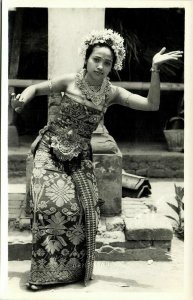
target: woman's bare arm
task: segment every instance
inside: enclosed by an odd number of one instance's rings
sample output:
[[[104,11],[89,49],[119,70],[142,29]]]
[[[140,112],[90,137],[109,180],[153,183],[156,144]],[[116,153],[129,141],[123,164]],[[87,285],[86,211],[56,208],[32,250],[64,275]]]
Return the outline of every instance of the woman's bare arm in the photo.
[[[160,50],[155,56],[154,54],[152,65],[152,71],[149,91],[147,97],[145,97],[135,94],[132,93],[123,88],[119,87],[113,87],[112,91],[113,90],[111,99],[109,104],[121,104],[121,105],[129,107],[133,109],[148,111],[155,111],[159,109],[160,99],[160,84],[159,69],[159,65],[169,60],[178,60],[179,57],[182,57],[182,51],[174,51],[164,54],[164,53],[166,49],[165,47]]]
[[[54,93],[65,91],[69,83],[75,78],[75,74],[68,74],[58,77],[52,79],[35,85],[35,94],[36,96],[43,95],[48,95],[53,92]]]
[[[14,101],[15,101],[14,105],[13,105],[15,110],[19,112],[22,110],[21,103],[24,105],[31,101],[34,97],[42,95],[49,95],[53,92],[54,93],[59,93],[66,90],[66,88],[70,82],[74,79],[75,75],[73,74],[68,74],[60,77],[57,77],[52,80],[45,81],[37,84],[32,85],[26,88],[22,93],[17,95]],[[17,107],[17,102],[18,104],[18,110]]]
[[[133,109],[147,111],[155,111],[159,109],[160,97],[160,85],[159,74],[157,73],[152,73],[151,78],[151,82],[149,92],[147,98],[137,94],[132,93],[123,88],[119,87],[114,87],[114,90],[113,97],[109,104],[119,104]]]

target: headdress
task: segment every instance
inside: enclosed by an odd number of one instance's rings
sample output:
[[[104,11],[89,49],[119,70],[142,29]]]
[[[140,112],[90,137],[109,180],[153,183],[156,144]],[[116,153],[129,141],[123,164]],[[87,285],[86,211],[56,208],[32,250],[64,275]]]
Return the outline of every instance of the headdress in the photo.
[[[84,38],[81,47],[80,52],[83,56],[85,59],[86,53],[86,52],[89,46],[92,45],[100,43],[105,43],[109,45],[113,50],[115,54],[116,58],[115,64],[114,67],[115,70],[121,70],[122,68],[122,64],[125,57],[124,41],[120,34],[110,29],[105,29],[103,30],[97,31],[95,30],[91,32]]]

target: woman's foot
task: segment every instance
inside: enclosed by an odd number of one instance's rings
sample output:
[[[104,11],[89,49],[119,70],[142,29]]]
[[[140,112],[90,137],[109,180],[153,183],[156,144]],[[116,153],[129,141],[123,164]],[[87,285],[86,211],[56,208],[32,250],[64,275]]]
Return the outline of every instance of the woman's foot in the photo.
[[[39,285],[29,284],[31,283],[26,283],[26,287],[34,291],[41,290],[42,288],[43,287]]]

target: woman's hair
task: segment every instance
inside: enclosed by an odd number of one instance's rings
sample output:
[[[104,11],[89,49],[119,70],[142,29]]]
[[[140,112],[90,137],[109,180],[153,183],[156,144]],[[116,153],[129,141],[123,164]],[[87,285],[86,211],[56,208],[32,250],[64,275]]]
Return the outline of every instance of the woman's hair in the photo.
[[[94,48],[98,46],[101,47],[105,47],[111,50],[112,55],[113,57],[112,68],[112,70],[114,66],[116,61],[116,56],[114,50],[106,43],[95,43],[97,44],[89,45],[86,51],[84,66],[85,69],[87,65],[87,62],[89,58],[92,53]]]

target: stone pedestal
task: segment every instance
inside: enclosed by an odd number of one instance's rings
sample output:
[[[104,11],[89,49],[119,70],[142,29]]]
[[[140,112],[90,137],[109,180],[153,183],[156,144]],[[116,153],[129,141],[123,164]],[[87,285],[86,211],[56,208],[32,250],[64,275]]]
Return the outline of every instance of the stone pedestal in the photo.
[[[108,133],[105,127],[101,123],[98,128],[94,133],[91,142],[93,153],[93,162],[95,169],[99,193],[100,198],[105,201],[101,208],[101,216],[115,216],[121,214],[121,209],[122,187],[122,155],[116,143],[112,137]]]

